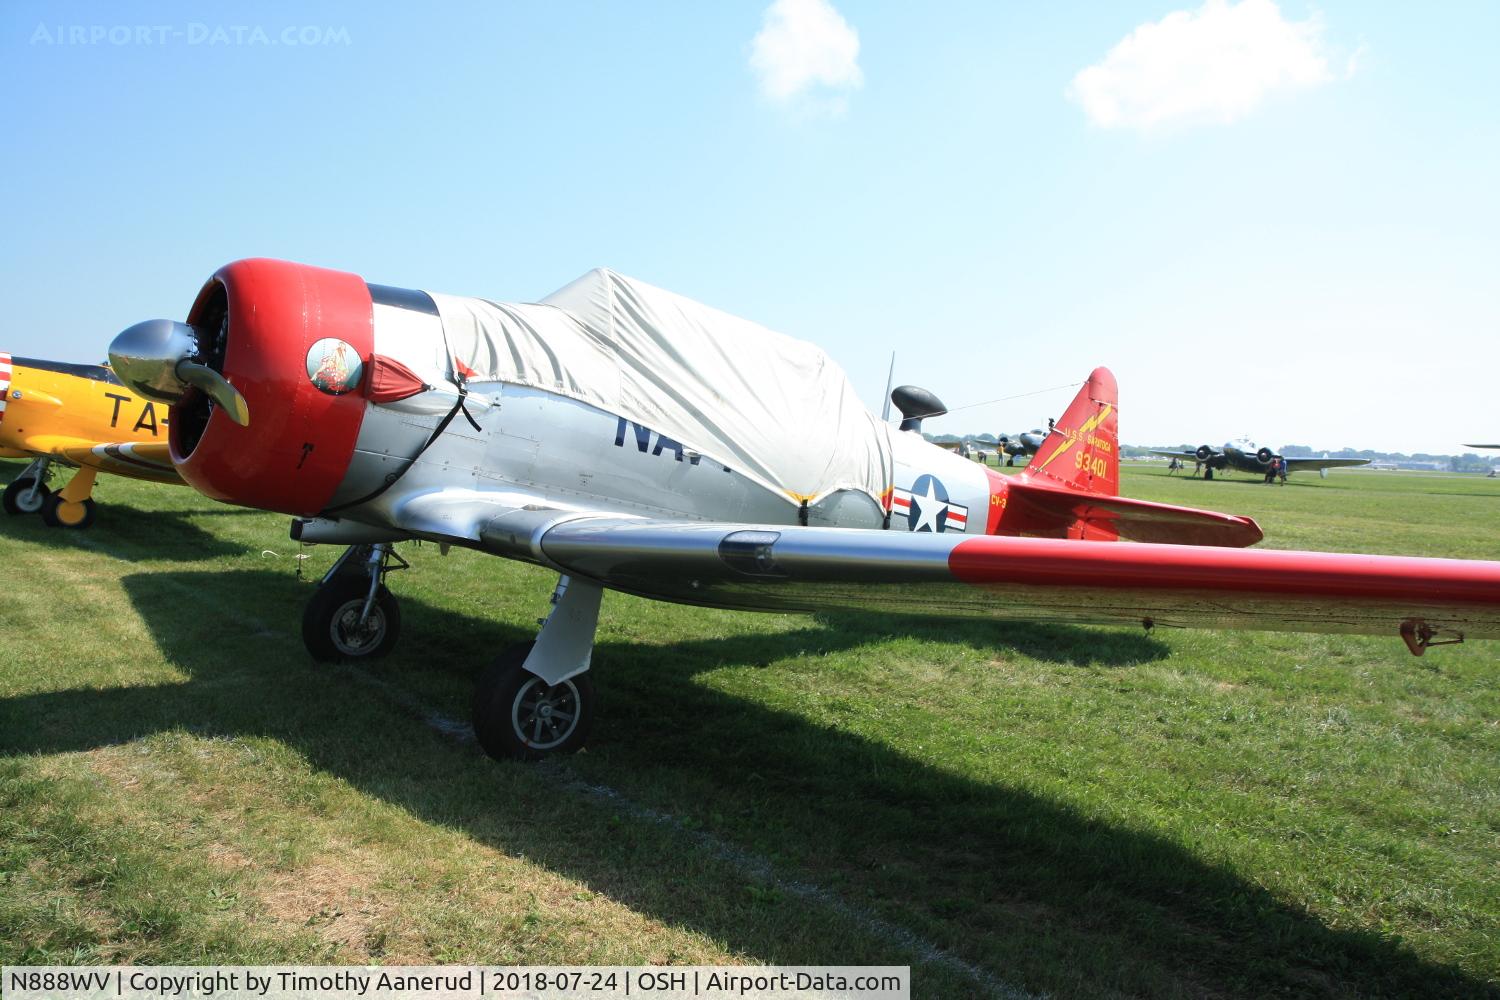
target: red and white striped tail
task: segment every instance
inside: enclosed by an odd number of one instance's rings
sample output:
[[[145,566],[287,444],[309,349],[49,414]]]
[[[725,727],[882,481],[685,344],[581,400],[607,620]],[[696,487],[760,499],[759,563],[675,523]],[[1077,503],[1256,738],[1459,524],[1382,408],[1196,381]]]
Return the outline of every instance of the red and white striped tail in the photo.
[[[12,372],[11,354],[0,352],[0,421],[3,421],[9,394]]]

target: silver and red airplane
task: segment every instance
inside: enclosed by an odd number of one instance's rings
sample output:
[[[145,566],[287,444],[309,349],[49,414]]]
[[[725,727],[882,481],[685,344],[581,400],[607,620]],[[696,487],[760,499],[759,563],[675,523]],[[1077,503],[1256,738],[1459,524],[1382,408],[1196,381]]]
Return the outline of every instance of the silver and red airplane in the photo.
[[[593,271],[538,303],[503,303],[371,284],[352,274],[260,258],[226,265],[205,283],[184,322],[149,320],[120,333],[109,350],[116,373],[142,396],[171,403],[170,458],[185,481],[218,501],[294,514],[293,537],[350,546],[305,608],[303,640],[318,659],[382,655],[395,642],[400,612],[383,582],[396,542],[420,538],[536,563],[560,573],[551,610],[535,641],[502,652],[478,682],[473,704],[476,737],[491,756],[533,758],[581,746],[596,708],[589,670],[603,589],[700,606],[769,611],[879,609],[894,613],[1087,623],[1399,634],[1414,654],[1440,642],[1500,637],[1500,562],[1245,549],[1263,537],[1253,519],[1119,497],[1117,384],[1106,368],[1095,369],[1024,472],[1009,478],[926,443],[916,430],[943,407],[932,394],[903,387],[901,430],[879,421],[861,405],[842,371],[818,348],[607,270]]]

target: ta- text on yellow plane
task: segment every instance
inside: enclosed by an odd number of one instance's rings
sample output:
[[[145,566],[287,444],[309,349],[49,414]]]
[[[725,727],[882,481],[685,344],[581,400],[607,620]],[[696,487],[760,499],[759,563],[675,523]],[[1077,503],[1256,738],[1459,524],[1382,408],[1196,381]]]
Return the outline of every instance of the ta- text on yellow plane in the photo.
[[[125,387],[107,366],[53,362],[0,354],[0,457],[33,459],[3,491],[3,507],[7,514],[40,514],[47,525],[83,529],[92,523],[97,509],[92,495],[97,475],[102,472],[162,483],[181,483],[170,459],[167,440],[168,407],[142,398]],[[58,467],[78,469],[64,487],[54,491],[48,484]]]

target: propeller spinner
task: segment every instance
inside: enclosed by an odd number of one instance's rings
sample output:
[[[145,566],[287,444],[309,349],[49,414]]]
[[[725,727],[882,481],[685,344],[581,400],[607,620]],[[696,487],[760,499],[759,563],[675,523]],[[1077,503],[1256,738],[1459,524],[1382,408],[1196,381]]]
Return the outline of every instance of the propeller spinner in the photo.
[[[199,355],[198,335],[194,328],[186,324],[164,319],[139,322],[117,335],[110,345],[109,354],[113,370],[128,387],[143,397],[170,404],[180,402],[190,386],[202,390],[239,426],[249,426],[249,409],[245,398],[219,372],[195,360]]]

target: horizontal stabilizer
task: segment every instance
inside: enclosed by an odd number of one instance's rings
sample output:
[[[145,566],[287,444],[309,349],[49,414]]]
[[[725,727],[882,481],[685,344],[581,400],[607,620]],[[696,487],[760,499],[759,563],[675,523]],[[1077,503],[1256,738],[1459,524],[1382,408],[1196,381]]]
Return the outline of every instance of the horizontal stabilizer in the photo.
[[[1036,536],[1103,540],[1115,538],[1138,542],[1239,547],[1251,546],[1263,539],[1263,532],[1252,518],[1117,496],[1101,496],[1030,483],[1019,477],[1009,481],[1006,520],[1012,524],[1025,525],[1019,533]]]

